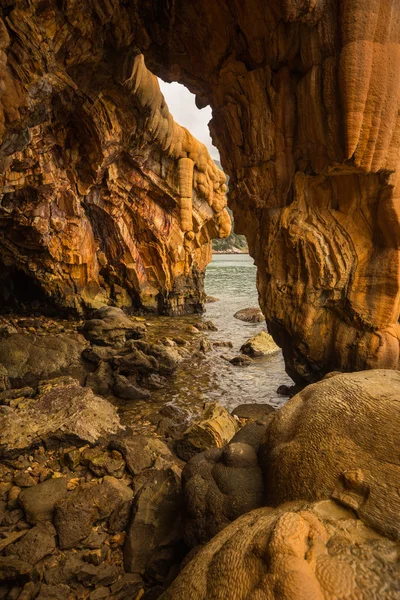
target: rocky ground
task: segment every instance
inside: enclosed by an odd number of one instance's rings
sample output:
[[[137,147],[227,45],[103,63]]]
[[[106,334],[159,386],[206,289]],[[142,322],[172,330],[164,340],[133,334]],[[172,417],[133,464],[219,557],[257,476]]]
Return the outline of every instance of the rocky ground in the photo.
[[[250,404],[237,407],[230,415],[219,403],[209,403],[195,416],[174,405],[152,406],[152,395],[166,384],[182,361],[191,361],[213,350],[206,334],[214,325],[206,320],[185,326],[180,335],[160,337],[144,318],[130,317],[117,308],[103,307],[84,322],[25,316],[0,318],[0,600],[129,599],[214,600],[223,589],[223,598],[233,598],[229,574],[235,563],[239,590],[262,588],[261,600],[278,597],[273,589],[286,588],[279,598],[294,600],[299,589],[311,590],[307,598],[366,597],[394,600],[398,573],[396,566],[399,504],[394,491],[400,484],[397,445],[399,374],[387,370],[333,376],[300,392],[278,412],[268,405]],[[242,350],[254,357],[258,351],[274,352],[267,335],[246,342]],[[137,406],[137,416],[128,424],[120,418],[118,406]],[[347,592],[372,589],[370,596],[339,595],[340,586]],[[266,565],[259,551],[267,534]],[[285,588],[289,570],[297,583]],[[265,571],[269,577],[261,584],[257,574]],[[386,432],[383,446],[377,436],[381,430]],[[332,575],[338,568],[343,575],[337,581]],[[319,577],[323,566],[329,580]]]

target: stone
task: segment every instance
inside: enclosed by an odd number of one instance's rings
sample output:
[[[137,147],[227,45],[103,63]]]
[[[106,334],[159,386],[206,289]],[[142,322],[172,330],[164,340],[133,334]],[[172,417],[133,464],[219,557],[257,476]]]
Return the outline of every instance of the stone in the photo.
[[[4,391],[8,390],[10,386],[10,383],[7,370],[1,363],[0,366],[0,393],[4,393]]]
[[[274,407],[268,404],[250,403],[244,404],[238,406],[232,411],[231,415],[243,419],[253,421],[264,420],[269,418],[275,411]]]
[[[251,365],[253,361],[251,360],[253,359],[248,356],[240,355],[238,355],[229,360],[229,361],[232,365],[237,366],[241,366],[243,367]]]
[[[56,504],[54,523],[59,537],[59,545],[62,550],[75,547],[86,538],[91,532],[93,525],[97,522],[108,518],[116,508],[133,497],[133,491],[113,477],[106,476],[101,484],[83,484],[79,486]]]
[[[275,343],[271,336],[262,330],[261,332],[257,334],[248,340],[243,344],[241,348],[241,352],[253,358],[262,356],[271,355],[279,352],[279,347]]]
[[[51,524],[38,523],[24,535],[24,537],[7,548],[7,553],[16,556],[22,561],[30,564],[33,566],[46,556],[53,554],[56,549],[56,544],[55,540],[56,532],[54,528]]]
[[[144,575],[148,566],[149,562],[156,551],[161,548],[173,548],[182,538],[181,521],[181,513],[182,503],[180,474],[178,468],[168,467],[163,469],[153,469],[147,481],[135,496],[132,508],[131,520],[124,546],[124,560],[125,570],[129,572]],[[171,567],[175,557],[170,561]]]
[[[158,465],[172,463],[175,459],[167,445],[162,441],[154,437],[148,437],[141,435],[134,435],[134,436],[115,438],[111,440],[110,447],[120,452],[123,456],[126,462],[127,467],[130,473],[134,476],[139,475],[142,471],[150,469]]]
[[[108,586],[115,582],[119,574],[119,568],[115,565],[109,565],[104,563],[98,566],[89,564],[83,566],[77,571],[76,575],[77,579],[85,585],[93,586],[97,585],[104,586]]]
[[[66,376],[40,385],[38,395],[32,399],[28,399],[17,408],[0,407],[0,456],[11,455],[18,455],[21,451],[26,450],[44,441],[48,444],[58,440],[80,444],[96,442],[102,438],[122,430],[116,410],[110,403],[103,399],[94,395],[90,388],[82,388],[77,381]]]
[[[121,456],[114,458],[106,452],[103,451],[99,448],[87,448],[82,451],[80,460],[81,464],[88,466],[89,468],[96,477],[102,477],[109,475],[117,478],[121,478],[125,469],[125,462]]]
[[[40,590],[39,596],[36,596],[36,600],[65,600],[70,597],[71,590],[69,586],[64,584],[52,585],[42,584]]]
[[[332,497],[355,512],[361,520],[389,537],[400,539],[399,517],[400,511],[400,500],[396,491],[400,485],[400,458],[398,441],[400,437],[400,373],[389,370],[372,370],[356,373],[338,374],[306,387],[275,413],[267,431],[265,442],[259,452],[264,475],[267,505],[276,505],[289,501],[300,499],[311,501]]]
[[[128,401],[150,399],[151,395],[149,391],[140,387],[136,383],[136,378],[129,378],[115,373],[114,378],[113,391],[116,396],[121,399]]]
[[[21,582],[22,582],[28,578],[32,570],[32,566],[28,563],[21,560],[15,556],[0,556],[0,581],[1,583],[9,581],[16,579]]]
[[[21,487],[15,486],[13,486],[8,493],[7,502],[7,506],[8,510],[15,510],[15,509],[19,508],[19,497],[21,493]]]
[[[213,403],[206,403],[202,415],[189,426],[184,433],[181,439],[176,442],[175,449],[178,456],[184,460],[188,460],[198,453],[213,447],[221,448],[232,439],[238,429],[238,422],[219,404],[215,402]]]
[[[259,308],[246,308],[238,311],[234,314],[234,318],[247,322],[252,323],[257,323],[262,322],[266,319],[263,314]]]
[[[0,363],[6,370],[12,387],[35,386],[39,380],[48,379],[67,374],[78,379],[84,375],[84,367],[81,361],[81,354],[87,344],[84,338],[78,334],[48,334],[41,336],[34,334],[18,333],[10,336],[6,339],[1,341],[0,348]]]
[[[218,331],[218,329],[215,325],[211,320],[200,320],[202,321],[197,321],[194,325],[198,331]]]
[[[89,596],[89,600],[102,600],[110,597],[110,589],[109,587],[101,586],[92,591]]]
[[[114,383],[114,373],[112,367],[106,361],[101,361],[98,365],[97,370],[93,373],[89,373],[86,378],[85,385],[91,389],[96,395],[106,396],[112,395]]]
[[[27,488],[33,486],[35,486],[38,482],[30,473],[22,471],[18,471],[15,475],[13,480],[14,484],[22,488]]]
[[[243,514],[263,505],[264,495],[264,486],[263,475],[258,463],[256,449],[247,443],[235,442],[235,438],[223,449],[212,449],[196,455],[188,462],[183,471],[182,476],[184,499],[184,538],[187,545],[191,547],[206,543],[215,535],[234,520]]]
[[[239,518],[216,536],[192,559],[162,596],[162,600],[213,600],[236,597],[247,598],[256,597],[261,600],[298,600],[300,596],[307,599],[332,598],[368,597],[389,600],[395,596],[398,589],[399,568],[396,561],[395,543],[380,536],[373,530],[366,527],[349,511],[328,500],[309,505],[301,502],[273,509],[268,507],[257,509]]]
[[[147,328],[141,323],[135,322],[133,318],[128,317],[120,308],[108,306],[103,306],[94,312],[92,319],[85,321],[82,330],[85,337],[94,344],[102,346],[112,346],[118,348],[124,346],[127,339],[138,339],[144,336]]]
[[[30,524],[34,525],[40,522],[52,522],[56,503],[64,498],[67,493],[67,480],[64,476],[60,478],[52,478],[22,491],[19,496],[19,502],[25,512],[26,519]]]

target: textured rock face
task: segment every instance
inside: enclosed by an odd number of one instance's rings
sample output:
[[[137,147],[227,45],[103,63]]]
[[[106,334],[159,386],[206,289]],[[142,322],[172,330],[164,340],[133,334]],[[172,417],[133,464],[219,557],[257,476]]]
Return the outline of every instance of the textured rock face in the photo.
[[[213,109],[212,134],[221,154],[221,163],[230,177],[229,203],[234,214],[237,233],[246,233],[250,251],[258,267],[258,283],[261,305],[274,338],[284,350],[288,373],[298,381],[314,381],[330,370],[356,370],[382,367],[399,368],[399,245],[400,241],[399,164],[400,5],[398,1],[325,0],[220,2],[177,0],[170,11],[157,2],[139,2],[144,31],[142,44],[149,67],[165,77],[185,83],[197,96],[198,105],[210,103]]]
[[[58,3],[30,0],[24,3],[9,4],[0,11],[0,76],[1,83],[0,138],[0,305],[21,302],[43,301],[46,296],[61,306],[80,310],[110,302],[122,306],[143,306],[169,313],[198,311],[204,301],[202,286],[204,269],[211,257],[211,237],[229,235],[230,221],[225,209],[225,176],[212,162],[205,147],[174,121],[168,110],[156,79],[145,67],[143,57],[135,47],[134,10],[116,2],[107,4],[67,2],[61,7]]]
[[[325,600],[361,598],[379,598],[390,600],[395,599],[399,573],[396,564],[398,550],[395,543],[380,537],[372,530],[362,525],[351,512],[340,508],[331,501],[325,501],[306,507],[300,503],[276,509],[266,508],[255,510],[238,519],[208,543],[180,574],[165,594],[161,596],[162,600],[215,600],[219,599],[278,600]]]
[[[399,515],[400,511],[400,500],[397,491],[400,485],[400,451],[398,442],[400,435],[400,374],[389,370],[378,370],[349,374],[338,374],[306,388],[290,400],[281,410],[276,412],[268,429],[265,444],[261,451],[266,491],[265,505],[278,505],[288,501],[303,499],[311,501],[331,497],[355,511],[359,518],[385,535],[400,539]]]

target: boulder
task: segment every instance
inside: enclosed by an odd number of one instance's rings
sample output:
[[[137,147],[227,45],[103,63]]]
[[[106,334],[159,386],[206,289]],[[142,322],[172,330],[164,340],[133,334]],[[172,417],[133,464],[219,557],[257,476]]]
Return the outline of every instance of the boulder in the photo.
[[[284,502],[300,499],[311,500],[332,497],[351,509],[365,522],[388,536],[400,538],[400,445],[400,372],[388,370],[371,370],[355,373],[337,374],[316,384],[310,385],[292,398],[274,415],[261,453],[266,492],[266,504],[278,505]]]
[[[396,544],[380,536],[373,530],[366,527],[349,511],[328,500],[309,505],[301,502],[284,507],[257,509],[241,517],[218,534],[190,561],[165,593],[161,596],[161,600],[211,600],[244,598],[262,600],[307,600],[365,598],[378,598],[382,600],[393,600],[398,592],[399,571]]]
[[[26,562],[21,560],[15,556],[0,556],[0,583],[16,580],[20,583],[27,580],[32,570],[32,565]]]
[[[45,557],[52,554],[56,549],[56,544],[55,540],[56,532],[54,528],[51,524],[38,523],[38,524],[28,531],[22,539],[7,547],[7,554],[16,556],[22,561],[28,563],[33,566]]]
[[[111,346],[119,348],[123,347],[128,339],[138,339],[144,336],[147,328],[142,324],[127,316],[120,308],[108,306],[103,306],[94,312],[92,319],[85,321],[82,330],[83,335],[94,344],[102,346]]]
[[[150,399],[151,395],[149,391],[140,387],[141,386],[137,385],[136,377],[127,377],[118,374],[114,374],[114,378],[113,391],[115,395],[119,398],[123,400],[130,401],[139,400]]]
[[[235,434],[239,427],[237,421],[230,415],[228,411],[216,402],[211,403],[206,403],[202,415],[186,429],[181,439],[176,442],[175,450],[178,456],[184,460],[188,460],[196,454],[213,447],[221,448],[230,441]]]
[[[19,502],[25,512],[27,522],[34,525],[40,522],[52,522],[54,514],[55,504],[67,495],[67,480],[64,476],[47,480],[43,482],[23,490],[19,496]]]
[[[122,430],[116,409],[107,401],[94,395],[90,388],[82,388],[79,382],[69,377],[65,377],[41,383],[38,394],[35,398],[27,399],[16,408],[5,406],[0,406],[0,456],[19,454],[23,451],[43,441],[49,444],[55,441],[63,441],[80,444],[97,442],[102,438]]]
[[[268,419],[275,411],[274,407],[268,404],[250,403],[244,404],[238,406],[232,411],[231,415],[243,419],[253,421],[264,420]]]
[[[182,474],[182,481],[184,501],[184,537],[186,544],[190,547],[205,543],[239,516],[263,505],[264,495],[263,475],[258,463],[257,452],[267,427],[264,423],[250,423],[240,430],[223,449],[211,449],[194,456],[185,467]]]
[[[116,508],[131,500],[133,496],[132,490],[115,478],[106,476],[101,484],[82,484],[56,504],[54,523],[59,537],[59,545],[62,550],[75,547],[90,534],[95,523],[109,517]]]
[[[85,375],[85,369],[81,359],[82,352],[87,345],[86,340],[80,334],[69,334],[65,333],[40,335],[29,333],[16,333],[1,341],[0,348],[0,363],[6,370],[12,387],[20,387],[38,384],[39,380],[48,379],[68,374],[79,379]]]
[[[136,495],[133,504],[130,525],[128,529],[124,547],[124,563],[126,571],[142,575],[146,573],[150,560],[154,561],[158,552],[167,549],[171,549],[170,566],[175,562],[174,549],[182,536],[181,519],[182,504],[180,472],[175,466],[161,469],[153,469],[146,482]]]
[[[157,467],[165,466],[175,461],[174,457],[166,444],[160,440],[154,437],[148,437],[140,435],[135,436],[116,438],[110,441],[110,448],[117,450],[123,455],[128,469],[133,476],[139,475],[142,471]]]
[[[280,348],[276,345],[274,341],[270,335],[264,331],[262,331],[245,342],[242,346],[240,350],[243,353],[254,358],[274,354],[280,351]]]
[[[235,356],[231,359],[229,361],[232,365],[237,366],[241,366],[243,367],[251,365],[253,361],[252,360],[249,356],[242,355],[238,355],[236,356]]]
[[[248,308],[242,309],[238,311],[234,314],[234,318],[247,322],[251,323],[255,323],[264,322],[265,318],[260,308],[256,307],[251,307],[253,308]]]

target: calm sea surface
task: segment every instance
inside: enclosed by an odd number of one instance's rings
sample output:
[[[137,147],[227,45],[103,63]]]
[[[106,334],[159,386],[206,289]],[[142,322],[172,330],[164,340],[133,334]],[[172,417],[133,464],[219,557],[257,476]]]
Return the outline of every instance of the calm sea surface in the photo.
[[[207,294],[218,298],[218,302],[208,303],[204,316],[177,317],[159,317],[151,319],[149,323],[149,334],[153,339],[178,335],[182,337],[193,338],[193,334],[187,332],[188,326],[200,320],[211,320],[217,327],[219,331],[206,333],[211,342],[231,341],[234,348],[217,347],[212,351],[198,357],[193,357],[183,362],[174,375],[169,379],[166,387],[152,392],[152,402],[137,402],[131,410],[128,406],[123,410],[125,423],[130,421],[129,413],[140,411],[145,414],[169,402],[195,414],[199,412],[205,401],[218,401],[230,411],[240,404],[247,403],[268,403],[278,408],[288,399],[276,394],[277,387],[284,383],[291,385],[293,381],[285,374],[283,358],[280,352],[272,356],[254,359],[253,363],[246,367],[233,366],[226,360],[238,354],[241,346],[246,340],[265,328],[265,323],[250,324],[234,318],[234,313],[240,309],[258,306],[256,283],[256,269],[251,258],[247,255],[215,255],[206,272],[205,290]]]

